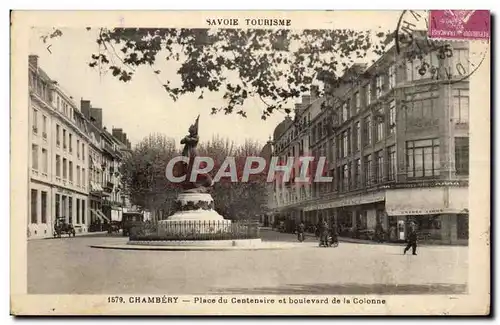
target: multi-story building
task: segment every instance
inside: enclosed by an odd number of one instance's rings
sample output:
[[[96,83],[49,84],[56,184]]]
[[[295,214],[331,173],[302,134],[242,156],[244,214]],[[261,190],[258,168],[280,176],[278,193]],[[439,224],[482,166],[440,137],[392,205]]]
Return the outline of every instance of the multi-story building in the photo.
[[[88,126],[91,140],[90,145],[89,157],[90,165],[90,176],[89,180],[90,192],[90,211],[92,224],[115,221],[121,221],[123,209],[128,207],[130,203],[123,187],[121,178],[120,167],[124,157],[130,150],[130,142],[122,129],[114,129],[113,134],[109,133],[103,125],[102,114],[102,108],[93,108],[89,100],[81,100],[81,109],[86,118],[91,121]],[[102,228],[93,227],[93,230],[99,230]]]
[[[131,143],[128,138],[126,133],[124,132],[122,128],[113,128],[112,131],[113,138],[117,140],[117,148],[120,153],[122,157],[122,161],[127,159],[131,157],[132,153],[131,147]],[[117,199],[119,199],[123,208],[123,212],[127,212],[131,207],[131,203],[129,190],[126,182],[123,180],[121,172],[121,164],[116,171],[118,171],[117,175],[119,179],[119,188],[118,195]]]
[[[419,231],[429,239],[449,243],[466,242],[468,238],[468,190],[469,154],[468,123],[469,109],[468,80],[463,73],[453,73],[459,69],[468,69],[468,48],[466,43],[453,42],[453,56],[447,57],[434,50],[420,58],[406,59],[404,53],[397,55],[394,47],[369,67],[358,65],[351,67],[336,86],[325,84],[326,97],[311,100],[311,96],[303,97],[294,121],[287,119],[276,128],[273,141],[275,155],[299,157],[306,149],[315,157],[323,156],[328,159],[326,174],[332,177],[332,182],[311,184],[277,183],[275,190],[275,209],[283,216],[295,222],[301,219],[308,223],[316,223],[325,218],[334,220],[344,235],[357,235],[371,233],[377,224],[381,225],[392,240],[404,240],[410,223],[416,224]],[[447,77],[438,77],[437,71],[446,71]]]
[[[87,181],[88,161],[85,154],[88,149],[89,138],[87,134],[87,126],[85,120],[70,96],[65,93],[38,65],[38,56],[30,55],[29,60],[29,103],[31,112],[29,122],[31,126],[29,137],[32,150],[29,165],[30,184],[28,230],[29,237],[45,237],[52,236],[55,220],[61,218],[75,226],[77,232],[86,232],[89,220],[87,211],[88,191]]]

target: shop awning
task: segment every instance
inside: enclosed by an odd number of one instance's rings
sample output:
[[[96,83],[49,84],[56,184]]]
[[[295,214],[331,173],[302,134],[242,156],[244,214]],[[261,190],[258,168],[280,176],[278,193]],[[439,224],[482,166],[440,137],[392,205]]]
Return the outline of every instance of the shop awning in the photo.
[[[391,216],[410,215],[426,215],[450,213],[452,214],[465,213],[468,211],[468,188],[464,187],[437,187],[433,188],[400,189],[387,191],[386,198],[386,208],[387,214]]]
[[[385,192],[375,192],[373,193],[364,194],[358,195],[347,195],[349,196],[334,199],[324,200],[319,201],[311,204],[303,208],[303,211],[310,211],[328,209],[347,206],[353,206],[373,203],[383,201],[385,200]]]
[[[102,186],[97,182],[93,182],[91,181],[90,183],[91,187],[91,191],[97,191],[102,192],[103,190]]]
[[[91,211],[94,215],[95,216],[99,219],[104,222],[105,221],[110,222],[110,221],[101,211],[93,209],[90,209]]]

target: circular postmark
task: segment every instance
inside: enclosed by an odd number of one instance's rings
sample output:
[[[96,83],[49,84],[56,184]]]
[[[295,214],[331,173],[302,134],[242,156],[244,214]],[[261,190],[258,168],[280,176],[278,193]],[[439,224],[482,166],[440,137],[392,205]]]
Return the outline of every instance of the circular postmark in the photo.
[[[401,64],[406,70],[407,80],[415,81],[425,79],[429,79],[439,81],[450,84],[463,81],[468,78],[479,68],[486,57],[489,47],[487,41],[474,41],[475,46],[471,46],[470,39],[465,38],[461,39],[456,37],[452,39],[448,39],[444,36],[437,38],[433,38],[429,37],[429,26],[435,27],[436,19],[431,20],[429,25],[429,11],[424,11],[404,10],[398,20],[397,27],[395,33],[395,45],[397,55],[402,58]],[[476,44],[481,44],[481,46],[476,46]]]

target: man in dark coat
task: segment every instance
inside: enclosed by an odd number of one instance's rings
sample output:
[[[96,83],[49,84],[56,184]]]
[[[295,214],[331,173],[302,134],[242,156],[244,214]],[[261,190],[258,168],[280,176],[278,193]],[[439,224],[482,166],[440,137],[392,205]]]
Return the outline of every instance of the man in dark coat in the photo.
[[[417,244],[417,233],[414,227],[412,227],[408,235],[408,243],[404,250],[404,255],[411,247],[412,249],[412,254],[414,255],[418,255],[416,254]]]
[[[320,225],[320,246],[322,246],[327,247],[328,243],[328,233],[329,229],[328,224],[325,219]]]
[[[338,244],[338,229],[336,224],[334,223],[332,223],[332,226],[330,228],[330,233],[332,240],[332,244]]]
[[[305,237],[304,235],[305,231],[305,224],[301,221],[297,228],[297,231],[298,239],[300,242],[304,241]]]

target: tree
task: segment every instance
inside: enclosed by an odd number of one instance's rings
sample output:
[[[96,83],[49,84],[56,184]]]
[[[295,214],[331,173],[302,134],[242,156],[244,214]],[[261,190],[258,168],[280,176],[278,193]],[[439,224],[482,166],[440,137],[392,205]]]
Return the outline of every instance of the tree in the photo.
[[[131,203],[149,210],[161,210],[173,213],[173,204],[181,188],[176,184],[168,182],[165,175],[165,170],[168,162],[174,157],[180,155],[180,148],[176,147],[174,140],[159,134],[151,134],[136,145],[132,152],[125,160],[122,165],[122,171],[123,179],[130,194]],[[212,191],[216,210],[227,218],[232,219],[248,218],[265,212],[268,199],[267,184],[263,176],[265,172],[250,179],[249,183],[231,183],[229,179],[223,179],[215,185]],[[210,157],[214,160],[215,165],[211,173],[212,177],[216,174],[224,160],[229,156],[235,157],[237,163],[238,175],[241,179],[242,172],[246,157],[259,155],[261,147],[256,141],[247,140],[243,145],[239,146],[230,140],[215,136],[209,141],[200,143],[198,147],[198,155],[205,157]]]
[[[147,210],[165,209],[169,209],[169,203],[175,199],[178,189],[168,183],[165,177],[165,172],[166,164],[174,157],[179,154],[174,140],[163,135],[157,134],[151,134],[138,143],[127,158],[123,162],[121,168],[122,178],[126,185],[130,196],[131,203]]]
[[[124,82],[128,82],[132,79],[137,68],[141,66],[149,66],[160,81],[162,72],[158,65],[165,64],[171,69],[177,69],[178,80],[169,80],[162,83],[163,88],[174,101],[182,95],[196,93],[201,100],[206,92],[220,92],[226,103],[223,107],[212,107],[212,114],[223,112],[227,114],[235,112],[245,117],[247,112],[242,108],[248,98],[256,97],[266,105],[261,117],[265,119],[278,109],[289,113],[290,100],[298,98],[301,94],[310,90],[311,84],[317,80],[331,84],[337,82],[345,69],[352,65],[356,59],[364,59],[369,53],[382,54],[393,38],[393,33],[339,29],[323,30],[251,29],[205,29],[143,28],[99,28],[96,36],[100,51],[91,54],[90,66],[111,71],[113,76]],[[58,29],[42,38],[44,42],[55,37],[60,37],[63,33]]]
[[[204,156],[213,157],[215,164],[212,174],[213,177],[219,171],[223,162],[226,157],[234,157],[236,164],[238,182],[233,182],[228,178],[223,178],[215,184],[212,193],[214,199],[216,210],[226,218],[234,220],[252,218],[267,211],[267,204],[269,199],[268,186],[266,182],[267,173],[266,169],[261,173],[250,178],[248,182],[241,182],[243,171],[247,157],[254,157],[259,156],[261,149],[261,145],[257,142],[247,139],[243,145],[237,146],[231,140],[214,137],[210,142],[202,144],[199,149],[199,155]]]

